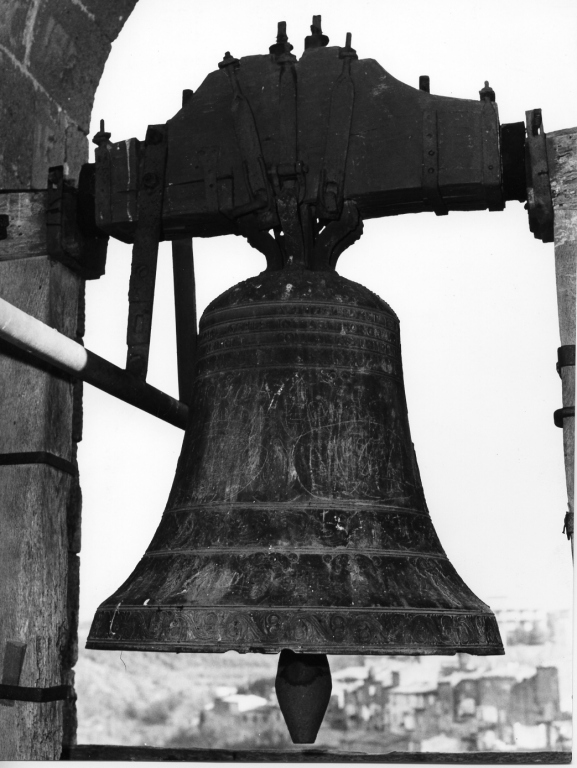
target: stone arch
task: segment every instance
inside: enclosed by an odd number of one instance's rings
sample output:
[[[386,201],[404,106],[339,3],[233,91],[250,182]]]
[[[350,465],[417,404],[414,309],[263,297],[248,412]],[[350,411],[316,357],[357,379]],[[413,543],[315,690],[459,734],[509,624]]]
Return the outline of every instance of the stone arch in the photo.
[[[47,703],[14,702],[14,706],[0,707],[0,760],[59,760],[63,746],[75,743],[76,719],[73,669],[77,654],[78,573],[80,542],[80,492],[76,469],[76,443],[81,437],[81,388],[46,366],[30,365],[25,357],[0,344],[0,456],[0,530],[0,669],[4,670],[3,682],[37,688],[70,685],[69,699]],[[0,252],[0,296],[77,340],[82,338],[84,281],[80,275],[48,258],[44,222],[49,167],[63,165],[65,176],[75,183],[88,156],[88,129],[94,97],[110,48],[138,0],[0,0],[0,57],[3,75],[0,81],[0,212],[9,218],[6,236]],[[25,648],[22,666],[17,662]]]

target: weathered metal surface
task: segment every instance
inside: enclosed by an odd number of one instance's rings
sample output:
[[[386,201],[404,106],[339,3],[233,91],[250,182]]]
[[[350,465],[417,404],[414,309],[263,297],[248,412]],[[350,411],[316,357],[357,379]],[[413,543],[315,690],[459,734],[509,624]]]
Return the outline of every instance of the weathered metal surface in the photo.
[[[202,318],[190,420],[166,512],[147,552],[127,582],[98,609],[86,647],[142,650],[276,652],[285,647],[308,653],[487,654],[503,652],[495,619],[489,608],[469,591],[446,557],[429,517],[410,436],[402,375],[398,319],[387,304],[370,291],[331,272],[289,269],[261,274],[227,291],[209,307]]]

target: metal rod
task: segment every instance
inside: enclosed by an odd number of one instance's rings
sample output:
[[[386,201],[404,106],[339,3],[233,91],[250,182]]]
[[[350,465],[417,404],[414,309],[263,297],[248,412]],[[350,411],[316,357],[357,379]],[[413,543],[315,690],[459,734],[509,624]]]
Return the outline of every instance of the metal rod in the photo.
[[[192,238],[173,240],[172,247],[177,349],[179,396],[181,402],[189,404],[192,386],[197,342],[197,323],[195,281]]]
[[[185,429],[188,417],[188,407],[183,403],[158,390],[86,349],[81,345],[48,326],[0,298],[0,338],[44,361],[128,403],[181,429]]]

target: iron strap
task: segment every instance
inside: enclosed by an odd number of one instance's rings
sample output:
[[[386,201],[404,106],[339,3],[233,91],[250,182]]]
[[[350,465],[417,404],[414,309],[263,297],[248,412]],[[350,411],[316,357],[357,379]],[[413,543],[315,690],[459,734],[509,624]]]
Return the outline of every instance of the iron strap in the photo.
[[[251,201],[232,210],[232,217],[236,218],[251,213],[257,213],[258,230],[268,230],[279,223],[273,207],[271,188],[267,178],[266,170],[257,127],[250,103],[243,93],[237,75],[239,61],[227,53],[219,65],[219,69],[224,70],[228,78],[232,93],[231,111],[238,148],[242,159],[245,185]]]
[[[502,197],[501,158],[499,146],[499,124],[496,104],[490,99],[484,98],[481,113],[482,137],[482,175],[487,207],[490,211],[503,210],[504,206]]]
[[[554,413],[554,422],[556,427],[563,428],[563,423],[565,418],[575,417],[575,406],[568,406],[557,410]]]
[[[572,539],[574,532],[574,513],[570,510],[568,510],[565,515],[564,520],[564,524],[563,528],[562,533],[566,534],[568,540]]]
[[[46,464],[74,476],[78,476],[78,469],[76,465],[69,461],[49,452],[43,451],[38,451],[34,452],[17,452],[0,454],[0,465]]]
[[[423,115],[423,168],[422,185],[425,199],[437,216],[449,214],[446,203],[442,198],[439,186],[439,156],[437,121],[437,110],[424,110]]]
[[[17,685],[0,684],[0,699],[43,703],[68,699],[72,693],[72,687],[67,685],[54,686],[43,688],[26,687]]]
[[[320,219],[339,219],[341,213],[344,196],[345,172],[353,113],[355,94],[354,84],[351,75],[351,60],[357,56],[351,48],[350,56],[346,48],[340,50],[339,56],[343,59],[343,67],[340,75],[333,86],[326,134],[318,200],[317,214]]]
[[[543,129],[541,109],[526,111],[527,132],[526,143],[527,205],[530,230],[536,239],[540,239],[545,243],[554,241],[553,220],[554,220],[546,141],[546,135]]]
[[[127,335],[127,357],[126,370],[144,382],[147,374],[159,240],[161,239],[161,223],[166,155],[166,126],[161,125],[148,126],[144,151],[143,172],[138,198],[138,219],[132,254],[132,264],[129,288],[129,309]]]
[[[576,344],[560,346],[557,351],[558,359],[556,366],[557,371],[560,377],[562,367],[575,366],[576,348]]]

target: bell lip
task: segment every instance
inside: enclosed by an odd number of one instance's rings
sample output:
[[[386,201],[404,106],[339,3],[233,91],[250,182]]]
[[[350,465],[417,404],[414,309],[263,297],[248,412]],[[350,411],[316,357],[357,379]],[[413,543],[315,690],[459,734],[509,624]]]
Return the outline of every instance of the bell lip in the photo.
[[[85,647],[90,650],[120,650],[211,653],[233,650],[242,653],[277,653],[286,648],[305,653],[387,655],[453,655],[457,653],[476,655],[501,655],[505,653],[496,618],[490,609],[379,610],[363,608],[344,610],[336,607],[281,610],[269,607],[254,610],[246,607],[179,608],[163,611],[157,609],[117,605],[113,610],[102,607],[97,611]]]
[[[358,645],[340,646],[309,644],[294,644],[289,647],[293,652],[335,655],[402,655],[413,656],[432,655],[453,656],[459,653],[481,656],[496,655],[505,655],[504,647],[499,645],[435,646],[421,645],[408,648],[404,646],[383,646],[379,647]],[[105,650],[186,653],[222,653],[234,651],[240,654],[250,653],[277,654],[289,646],[285,643],[263,646],[225,644],[221,647],[214,644],[193,644],[148,642],[121,642],[114,640],[88,640],[85,646],[86,650]]]

